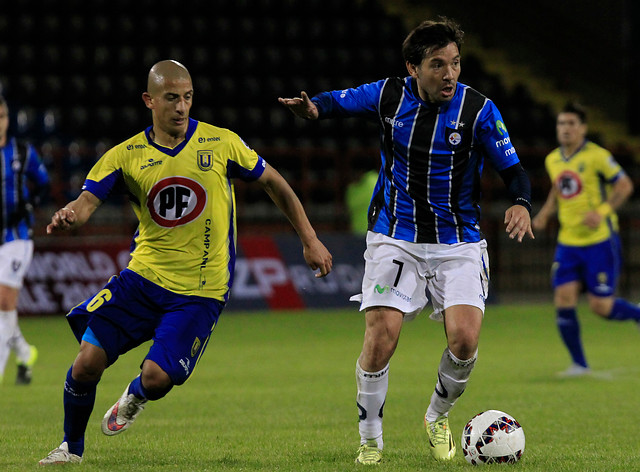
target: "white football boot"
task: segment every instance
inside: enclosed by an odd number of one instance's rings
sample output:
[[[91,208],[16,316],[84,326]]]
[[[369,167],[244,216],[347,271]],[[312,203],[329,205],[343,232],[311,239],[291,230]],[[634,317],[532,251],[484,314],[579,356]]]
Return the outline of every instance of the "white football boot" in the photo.
[[[48,456],[43,459],[39,461],[39,465],[44,466],[53,465],[57,465],[69,463],[82,463],[82,457],[75,454],[70,453],[69,451],[67,442],[63,442],[59,447],[51,451]]]
[[[115,435],[120,433],[129,428],[137,416],[143,409],[144,409],[147,399],[140,399],[133,394],[128,394],[129,384],[120,398],[106,413],[102,421],[102,432],[106,435]]]

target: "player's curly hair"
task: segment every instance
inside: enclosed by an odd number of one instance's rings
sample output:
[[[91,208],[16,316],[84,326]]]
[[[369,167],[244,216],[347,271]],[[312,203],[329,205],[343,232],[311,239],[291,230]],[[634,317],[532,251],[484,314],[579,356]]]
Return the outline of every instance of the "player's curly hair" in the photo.
[[[464,33],[458,24],[453,20],[443,16],[439,16],[438,21],[430,20],[424,21],[411,31],[403,42],[402,49],[403,58],[407,62],[414,65],[419,65],[426,56],[434,50],[442,48],[453,42],[457,45],[459,51],[461,51],[461,46],[463,41]]]

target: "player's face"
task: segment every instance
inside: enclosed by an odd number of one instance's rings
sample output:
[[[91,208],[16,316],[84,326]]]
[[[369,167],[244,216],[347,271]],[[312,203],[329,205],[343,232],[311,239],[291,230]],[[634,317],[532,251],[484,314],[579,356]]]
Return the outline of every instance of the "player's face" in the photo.
[[[152,109],[154,121],[154,128],[158,127],[163,131],[171,136],[181,136],[185,134],[188,126],[189,111],[192,105],[193,93],[192,81],[180,79],[182,80],[166,80],[162,89],[144,99],[149,109]]]
[[[0,145],[4,145],[6,143],[6,139],[9,123],[9,118],[8,107],[5,105],[1,105],[0,108]]]
[[[576,113],[560,113],[557,118],[556,129],[558,142],[562,146],[571,146],[571,147],[579,145],[583,142],[586,136],[587,128],[586,124],[582,122]]]
[[[436,104],[449,101],[452,99],[456,91],[457,81],[461,71],[459,50],[456,44],[453,42],[442,48],[433,50],[422,60],[421,64],[417,65],[407,63],[407,68],[411,76],[416,79],[420,96],[424,101]]]

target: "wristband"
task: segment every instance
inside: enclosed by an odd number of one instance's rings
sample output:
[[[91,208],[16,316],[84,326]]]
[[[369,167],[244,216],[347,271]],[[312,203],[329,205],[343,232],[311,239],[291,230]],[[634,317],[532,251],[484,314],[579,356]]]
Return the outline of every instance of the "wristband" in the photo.
[[[597,207],[595,211],[602,217],[604,218],[608,216],[613,213],[613,209],[611,205],[607,202],[604,202]]]

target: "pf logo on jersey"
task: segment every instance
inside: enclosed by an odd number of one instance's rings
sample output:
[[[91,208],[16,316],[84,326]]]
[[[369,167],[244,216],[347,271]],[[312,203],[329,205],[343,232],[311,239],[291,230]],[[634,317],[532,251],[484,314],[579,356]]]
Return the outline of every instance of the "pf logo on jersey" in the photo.
[[[202,212],[207,202],[207,193],[203,186],[195,180],[180,176],[163,178],[154,185],[147,196],[147,207],[153,220],[160,226],[170,228],[186,224],[196,219]]]
[[[580,176],[576,173],[570,170],[565,170],[560,174],[556,180],[556,184],[558,192],[561,198],[568,199],[580,194],[582,187]]]

